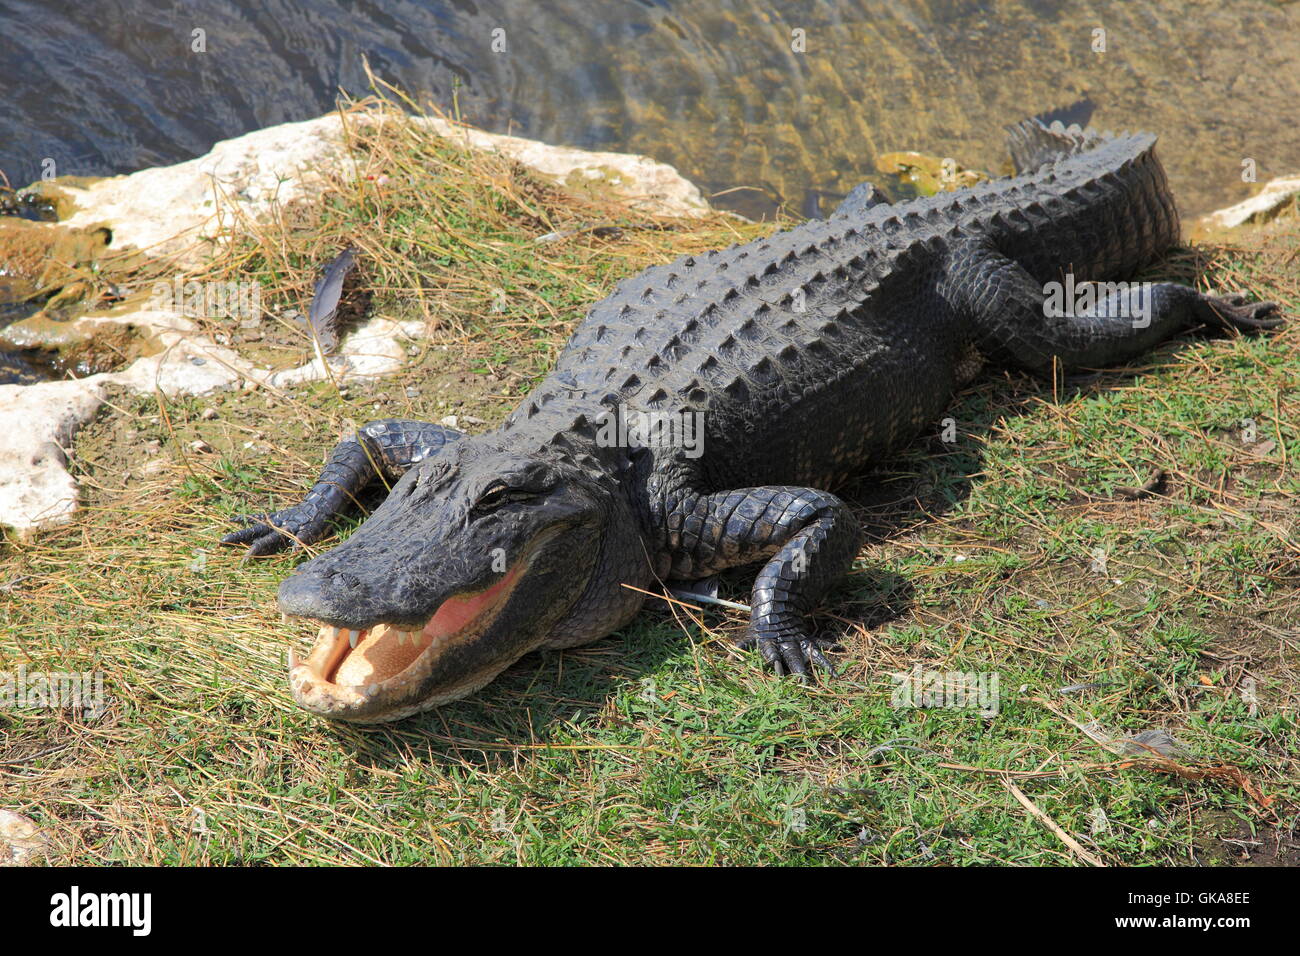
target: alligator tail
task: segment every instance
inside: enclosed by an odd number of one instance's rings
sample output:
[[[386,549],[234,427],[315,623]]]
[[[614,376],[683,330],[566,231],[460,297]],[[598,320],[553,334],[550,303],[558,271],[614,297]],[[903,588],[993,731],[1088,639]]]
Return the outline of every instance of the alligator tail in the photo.
[[[1099,134],[1085,128],[1095,107],[1090,100],[1082,99],[1067,106],[1034,116],[1007,127],[1007,143],[1017,175],[1028,173],[1057,160],[1089,149],[1102,138]]]

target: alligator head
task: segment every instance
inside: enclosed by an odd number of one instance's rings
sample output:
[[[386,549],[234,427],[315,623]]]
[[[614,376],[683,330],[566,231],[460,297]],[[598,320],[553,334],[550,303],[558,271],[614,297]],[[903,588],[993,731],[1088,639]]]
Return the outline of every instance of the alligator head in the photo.
[[[437,457],[415,465],[395,484],[386,500],[344,544],[301,565],[278,589],[281,612],[320,624],[315,646],[303,662],[290,657],[292,694],[303,708],[330,718],[370,723],[397,719],[459,698],[485,685],[523,654],[544,647],[566,647],[608,634],[635,614],[643,598],[620,583],[647,584],[644,554],[617,486],[598,470],[554,454],[526,456],[507,450],[492,434],[456,441]]]

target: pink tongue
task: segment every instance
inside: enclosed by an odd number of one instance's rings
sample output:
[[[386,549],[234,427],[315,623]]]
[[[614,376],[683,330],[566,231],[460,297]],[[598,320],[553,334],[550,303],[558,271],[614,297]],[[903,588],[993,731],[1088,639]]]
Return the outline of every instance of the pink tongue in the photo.
[[[436,638],[453,634],[462,629],[488,605],[514,582],[520,572],[517,566],[510,571],[496,584],[477,594],[466,597],[453,597],[445,601],[426,626],[423,633],[425,637]]]

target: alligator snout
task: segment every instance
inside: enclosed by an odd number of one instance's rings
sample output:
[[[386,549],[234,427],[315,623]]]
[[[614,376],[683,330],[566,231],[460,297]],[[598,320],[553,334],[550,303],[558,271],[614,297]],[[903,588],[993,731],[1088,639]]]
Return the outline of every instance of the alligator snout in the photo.
[[[338,627],[363,628],[371,625],[385,616],[376,604],[374,590],[355,575],[341,568],[314,567],[310,561],[281,583],[278,592],[278,605],[283,614],[312,619]]]

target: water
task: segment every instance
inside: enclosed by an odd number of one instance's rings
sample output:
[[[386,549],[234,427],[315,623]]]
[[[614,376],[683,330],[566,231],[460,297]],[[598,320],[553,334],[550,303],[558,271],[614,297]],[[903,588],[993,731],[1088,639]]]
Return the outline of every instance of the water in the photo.
[[[1162,155],[1185,213],[1198,213],[1246,195],[1240,163],[1254,158],[1261,179],[1300,168],[1300,4],[1139,0],[963,2],[947,0],[757,2],[753,0],[620,0],[185,0],[0,0],[0,166],[17,185],[35,179],[50,159],[59,173],[102,176],[201,155],[219,138],[327,111],[339,87],[357,95],[367,91],[360,57],[368,55],[377,73],[446,105],[459,82],[463,113],[485,127],[576,146],[645,152],[666,160],[711,191],[752,187],[721,198],[722,204],[759,214],[784,201],[800,209],[811,193],[841,193],[872,172],[875,154],[912,147],[996,169],[1001,160],[1000,125],[1087,93],[1099,105],[1095,124],[1153,129],[1162,135]],[[191,52],[194,29],[206,30],[206,53]],[[795,29],[804,30],[805,53],[791,50]],[[1106,30],[1106,52],[1094,52],[1097,28]],[[504,30],[505,52],[493,52],[494,30]]]
[[[1097,104],[1095,126],[1155,130],[1181,210],[1192,216],[1246,196],[1242,161],[1253,160],[1259,181],[1300,169],[1300,5],[1248,0],[1098,0],[1080,5],[1042,0],[897,0],[890,2],[803,0],[773,4],[749,0],[513,0],[0,0],[0,167],[17,186],[52,168],[57,174],[104,175],[193,158],[217,140],[275,123],[314,117],[331,108],[338,89],[364,95],[363,54],[379,75],[445,106],[457,92],[464,117],[484,127],[580,147],[644,152],[673,164],[727,207],[758,217],[782,205],[806,213],[875,174],[874,157],[882,152],[915,148],[1000,172],[1002,124],[1085,95]],[[194,30],[202,30],[207,52],[193,52]]]

